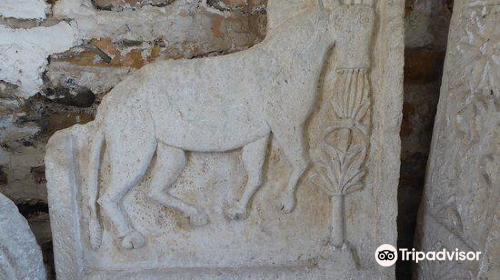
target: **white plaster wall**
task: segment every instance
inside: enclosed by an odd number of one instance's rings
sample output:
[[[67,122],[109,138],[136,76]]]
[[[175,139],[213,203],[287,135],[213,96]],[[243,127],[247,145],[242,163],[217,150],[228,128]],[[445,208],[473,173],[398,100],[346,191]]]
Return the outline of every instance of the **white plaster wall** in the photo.
[[[38,92],[43,83],[41,75],[46,69],[48,64],[47,59],[50,54],[66,51],[76,43],[75,31],[67,22],[61,22],[53,26],[47,27],[38,27],[27,29],[16,29],[3,26],[0,26],[0,79],[19,86],[21,90],[19,93],[20,97],[26,98],[35,94]]]
[[[2,0],[0,3],[0,16],[7,17],[23,19],[46,19],[46,10],[48,6],[43,0]]]

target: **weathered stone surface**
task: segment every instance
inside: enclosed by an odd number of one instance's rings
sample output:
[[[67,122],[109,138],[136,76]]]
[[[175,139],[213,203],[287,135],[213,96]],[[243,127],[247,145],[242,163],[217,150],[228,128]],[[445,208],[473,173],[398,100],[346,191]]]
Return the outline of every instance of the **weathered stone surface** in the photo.
[[[381,244],[396,242],[396,193],[399,165],[399,130],[402,101],[402,19],[403,1],[384,1],[373,10],[369,1],[348,1],[341,5],[323,5],[322,0],[305,1],[286,17],[285,9],[290,2],[277,0],[269,6],[269,22],[274,22],[263,42],[247,50],[227,55],[187,60],[158,60],[139,69],[113,88],[101,102],[95,121],[58,132],[51,139],[47,147],[46,168],[57,273],[59,279],[330,279],[394,279],[394,268],[381,269],[374,260],[375,249]],[[114,49],[100,45],[110,58]],[[374,31],[375,16],[383,23]],[[333,54],[329,49],[335,43]]]
[[[46,279],[45,270],[43,264],[43,259],[41,251],[26,220],[19,212],[15,204],[6,197],[0,193],[0,279],[11,280],[42,280]]]
[[[431,157],[428,167],[424,200],[420,210],[417,246],[424,251],[452,250],[482,252],[480,260],[459,262],[449,261],[419,262],[417,274],[418,279],[498,279],[500,275],[500,202],[500,152],[500,66],[498,61],[500,46],[500,1],[475,1],[461,0],[455,2],[441,94],[433,137]]]

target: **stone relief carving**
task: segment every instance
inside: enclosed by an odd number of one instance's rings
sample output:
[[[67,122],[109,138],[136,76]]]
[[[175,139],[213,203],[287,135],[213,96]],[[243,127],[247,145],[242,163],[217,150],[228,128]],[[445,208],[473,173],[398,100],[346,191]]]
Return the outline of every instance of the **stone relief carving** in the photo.
[[[148,279],[187,279],[196,275],[195,279],[233,279],[235,270],[242,279],[278,275],[274,279],[313,279],[326,274],[369,280],[375,271],[369,261],[373,254],[358,253],[361,269],[334,265],[336,259],[322,254],[325,242],[338,248],[368,244],[358,252],[369,251],[379,239],[392,240],[392,234],[364,234],[374,229],[365,225],[385,218],[391,224],[395,201],[384,215],[373,210],[375,201],[386,196],[387,177],[381,185],[380,173],[367,172],[372,155],[378,159],[400,154],[392,147],[379,146],[367,156],[371,145],[372,95],[383,103],[388,95],[396,102],[381,119],[381,127],[397,130],[401,82],[386,77],[382,70],[386,67],[392,71],[401,66],[401,50],[397,49],[393,57],[372,64],[375,13],[370,1],[349,1],[295,0],[294,5],[301,8],[288,17],[279,10],[289,2],[276,0],[268,5],[268,17],[272,24],[263,42],[247,50],[223,56],[170,61],[156,61],[141,68],[115,87],[101,102],[95,121],[56,133],[49,141],[46,164],[52,226],[54,234],[57,274],[63,279],[110,279],[140,274]],[[401,32],[402,3],[384,5],[384,15],[395,20],[384,24],[379,32],[393,42],[398,41],[388,29],[393,25]],[[320,78],[323,74],[335,79],[334,91],[321,92]],[[394,141],[395,134],[379,130],[373,137]],[[370,77],[378,77],[382,82],[372,94]],[[360,230],[353,231],[346,224],[344,205],[350,210],[349,223]],[[314,184],[319,185],[331,198],[331,204]],[[357,192],[366,184],[374,192]],[[243,267],[256,267],[247,272],[237,270]],[[344,202],[344,195],[351,194],[352,200]],[[378,37],[377,46],[387,48]],[[309,171],[317,176],[302,178]],[[332,61],[333,71],[324,67]],[[214,268],[219,277],[211,277]],[[314,168],[308,169],[310,161],[314,162]],[[65,217],[68,211],[74,219]],[[371,213],[370,218],[360,213]],[[332,47],[336,55],[331,57]]]
[[[145,241],[142,235],[130,225],[120,206],[122,198],[144,175],[155,152],[157,157],[150,189],[150,199],[162,205],[180,210],[196,227],[207,224],[209,218],[204,210],[170,194],[169,190],[185,167],[185,152],[224,152],[242,148],[242,160],[249,176],[242,196],[226,213],[230,219],[246,219],[249,201],[262,183],[262,173],[270,133],[281,147],[293,170],[281,200],[280,209],[289,214],[295,206],[295,191],[298,181],[308,166],[309,159],[306,154],[303,127],[315,104],[318,80],[326,54],[335,41],[338,30],[329,28],[333,13],[319,0],[315,6],[292,18],[260,44],[248,50],[222,57],[160,62],[147,65],[113,89],[105,98],[98,111],[94,141],[91,149],[90,188],[91,193],[89,204],[91,208],[90,233],[93,248],[99,248],[101,228],[97,215],[96,200],[101,207],[103,214],[116,229],[123,248],[129,249],[142,247]],[[100,155],[104,143],[110,158],[111,172],[110,184],[98,199],[98,175]],[[359,127],[359,118],[365,115],[356,116],[356,103],[344,108],[336,106],[346,122],[352,121],[355,129]],[[366,79],[363,71],[352,70],[339,75],[347,77],[345,83],[360,82],[361,95],[365,94],[364,85]],[[347,86],[344,96],[353,100],[360,98],[364,101],[363,96],[348,96],[357,93]],[[273,61],[269,67],[260,68],[266,61]],[[130,99],[134,100],[131,109],[126,109]],[[371,29],[363,29],[366,35],[371,34]],[[159,80],[156,73],[164,73]],[[185,80],[179,83],[180,75]]]
[[[369,146],[370,124],[369,116],[370,100],[370,94],[368,76],[365,69],[338,69],[337,74],[336,91],[328,104],[332,108],[335,115],[335,120],[324,124],[323,141],[318,152],[317,161],[315,161],[315,171],[311,177],[312,182],[319,187],[331,198],[332,210],[331,216],[332,220],[332,227],[331,242],[334,247],[339,248],[345,244],[344,231],[344,198],[349,194],[360,190],[364,187],[362,180],[366,171],[364,165]],[[325,116],[321,119],[325,121],[332,118]]]
[[[497,58],[500,54],[500,31],[496,28],[499,22],[497,18],[499,11],[498,5],[488,5],[484,6],[473,6],[469,12],[470,21],[467,24],[465,33],[461,38],[457,47],[458,51],[462,56],[461,60],[456,62],[461,66],[462,71],[456,71],[457,75],[453,81],[455,83],[459,83],[461,77],[466,77],[466,82],[470,92],[465,101],[463,108],[457,113],[456,122],[458,132],[464,134],[466,142],[477,141],[487,138],[488,130],[496,127],[498,120],[498,100],[500,97],[500,63]]]
[[[481,279],[498,277],[499,269],[492,260],[498,255],[499,243],[490,238],[498,234],[498,230],[493,226],[498,218],[498,205],[500,189],[498,177],[500,138],[499,130],[500,126],[500,66],[498,60],[500,48],[500,32],[497,27],[500,22],[500,6],[494,1],[460,1],[454,16],[454,23],[447,66],[450,69],[441,94],[445,96],[441,101],[440,109],[436,122],[433,156],[429,168],[426,195],[420,219],[420,239],[418,243],[425,251],[440,247],[449,249],[462,248],[467,251],[482,251],[484,256],[481,262],[459,264],[450,263],[448,268],[440,267],[443,265],[426,263],[419,264],[419,279],[439,279],[442,271],[454,271],[451,278]],[[450,117],[451,123],[449,129],[443,119],[444,115]],[[433,241],[427,239],[430,235],[438,237]],[[437,145],[445,145],[439,149],[447,152],[437,151]]]
[[[16,205],[6,197],[0,193],[0,279],[5,280],[46,280],[45,269],[43,263],[43,258],[41,250],[25,218],[20,214]]]
[[[371,4],[367,1],[344,1],[347,5],[362,4],[361,8],[365,8],[365,15],[351,27],[340,32],[341,42],[361,41],[365,43],[356,48],[351,45],[339,44],[339,53],[351,56],[362,53],[365,60],[358,65],[362,68],[344,68],[344,66],[353,66],[348,59],[341,57],[336,65],[336,76],[332,96],[326,97],[327,108],[321,112],[322,141],[316,152],[313,172],[310,178],[313,184],[321,188],[331,199],[331,234],[329,242],[335,250],[340,250],[345,256],[335,258],[351,268],[356,266],[350,246],[345,239],[345,197],[349,194],[363,189],[363,178],[366,172],[364,165],[368,152],[370,140],[370,121],[369,112],[371,103],[370,96],[369,69],[369,53],[366,47],[370,45],[373,27],[373,14],[369,8]]]

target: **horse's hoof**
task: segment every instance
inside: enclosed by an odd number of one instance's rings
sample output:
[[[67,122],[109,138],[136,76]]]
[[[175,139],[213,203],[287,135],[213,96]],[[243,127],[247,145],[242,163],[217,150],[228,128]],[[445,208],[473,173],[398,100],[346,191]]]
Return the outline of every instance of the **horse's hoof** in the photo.
[[[234,205],[236,206],[229,207],[226,212],[227,217],[231,220],[244,220],[248,218],[248,212],[246,208],[247,207],[241,207],[238,205]]]
[[[208,224],[209,218],[208,220],[208,215],[206,214],[204,210],[199,209],[196,214],[192,215],[189,216],[190,223],[194,226],[202,226]]]
[[[145,239],[141,234],[136,231],[131,231],[130,233],[123,237],[121,244],[122,248],[131,250],[132,249],[137,249],[143,247],[145,243]]]
[[[294,210],[295,206],[295,198],[292,196],[283,196],[279,201],[277,206],[278,208],[278,209],[287,214],[291,213]]]

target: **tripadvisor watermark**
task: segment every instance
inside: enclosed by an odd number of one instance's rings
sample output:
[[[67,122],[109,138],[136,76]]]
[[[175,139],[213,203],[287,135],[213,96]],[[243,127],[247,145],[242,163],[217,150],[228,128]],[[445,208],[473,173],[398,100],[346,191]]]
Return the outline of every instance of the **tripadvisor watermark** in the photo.
[[[399,258],[403,261],[414,261],[417,263],[424,260],[431,261],[478,261],[480,258],[481,252],[475,252],[471,251],[467,252],[461,251],[457,249],[450,251],[446,249],[443,249],[439,251],[429,251],[425,252],[421,251],[417,251],[414,249],[410,250],[405,248],[400,248],[397,252],[396,248],[388,244],[380,245],[375,252],[375,259],[380,265],[385,267],[392,266]]]
[[[441,261],[466,261],[464,260],[473,261],[478,261],[482,252],[475,252],[471,251],[467,252],[457,250],[456,248],[454,251],[450,251],[443,249],[440,251],[427,251],[429,252],[416,251],[413,249],[410,251],[404,248],[398,249],[401,254],[401,260],[406,261],[414,261],[417,263],[420,261],[427,260],[432,261],[436,260]]]

